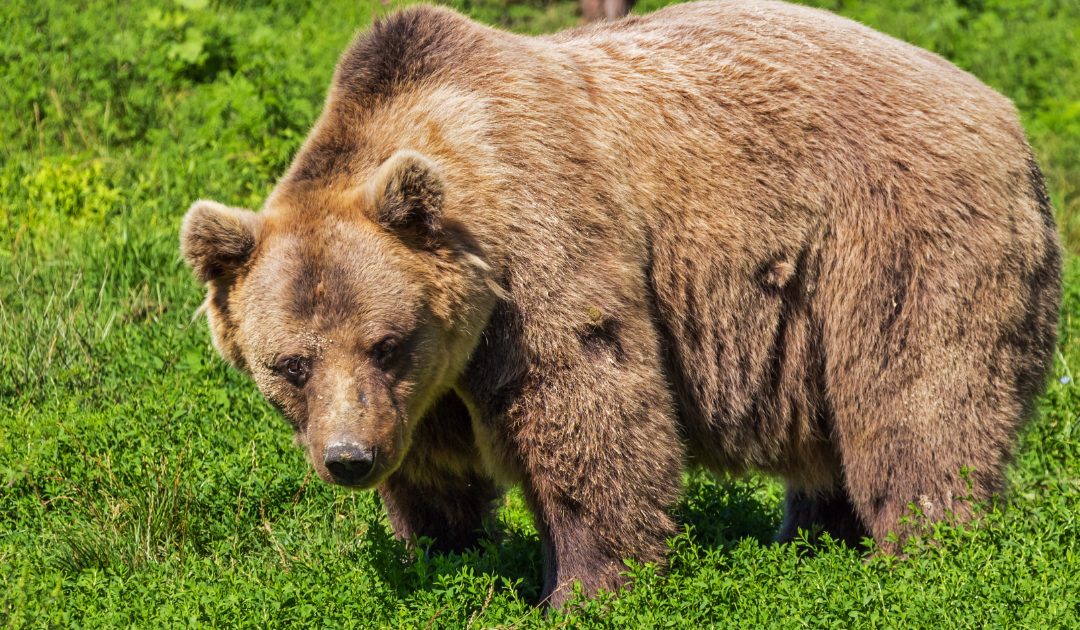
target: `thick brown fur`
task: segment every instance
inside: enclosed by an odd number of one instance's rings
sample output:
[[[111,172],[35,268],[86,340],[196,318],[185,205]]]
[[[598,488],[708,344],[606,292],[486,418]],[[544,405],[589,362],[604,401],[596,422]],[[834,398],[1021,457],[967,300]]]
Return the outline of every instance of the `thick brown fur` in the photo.
[[[719,472],[756,469],[780,475],[790,487],[782,540],[805,528],[854,542],[867,533],[884,546],[912,503],[932,520],[970,517],[969,502],[999,493],[1017,429],[1031,413],[1054,347],[1060,288],[1059,248],[1049,201],[1012,104],[971,76],[936,56],[827,13],[779,2],[734,1],[691,4],[535,39],[483,27],[449,10],[419,6],[382,18],[342,55],[321,119],[261,212],[237,219],[235,211],[200,202],[186,220],[182,245],[187,261],[210,286],[207,309],[216,345],[224,357],[247,371],[292,421],[320,476],[334,480],[323,461],[327,443],[348,440],[375,452],[374,472],[359,485],[379,487],[398,536],[428,535],[448,550],[468,545],[503,486],[519,483],[536,517],[546,557],[545,596],[561,605],[578,579],[587,592],[621,585],[624,558],[662,562],[684,467],[694,462]]]

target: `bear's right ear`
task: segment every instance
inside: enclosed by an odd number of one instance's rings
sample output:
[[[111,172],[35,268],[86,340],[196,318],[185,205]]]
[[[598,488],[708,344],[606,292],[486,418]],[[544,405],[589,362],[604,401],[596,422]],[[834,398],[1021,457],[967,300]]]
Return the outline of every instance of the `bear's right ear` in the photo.
[[[181,251],[184,259],[201,281],[208,282],[232,276],[245,264],[255,248],[262,217],[256,213],[248,210],[228,207],[214,201],[200,200],[194,203],[186,214],[181,227]]]

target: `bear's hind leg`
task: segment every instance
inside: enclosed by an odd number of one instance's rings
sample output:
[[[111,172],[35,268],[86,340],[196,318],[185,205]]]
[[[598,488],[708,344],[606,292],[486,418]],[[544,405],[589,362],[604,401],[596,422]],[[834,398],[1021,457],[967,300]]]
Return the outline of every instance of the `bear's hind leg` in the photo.
[[[962,352],[940,347],[923,348],[919,355],[893,355],[889,372],[858,380],[863,390],[854,396],[835,396],[836,434],[847,493],[855,510],[879,546],[887,552],[897,552],[906,536],[923,531],[929,522],[947,520],[961,523],[972,516],[972,500],[986,500],[1004,488],[1003,471],[1013,445],[1016,427],[1027,411],[1010,390],[1010,365],[980,357],[977,349],[967,348]],[[899,537],[899,544],[889,541],[890,531]],[[918,514],[909,513],[913,504]]]
[[[783,543],[791,542],[799,538],[801,529],[806,532],[811,543],[816,543],[822,533],[827,533],[834,539],[854,548],[859,546],[863,538],[870,535],[856,512],[843,488],[839,487],[824,491],[809,491],[788,487],[785,500],[784,518],[777,536],[777,541]]]
[[[913,206],[866,209],[859,217],[889,214],[904,219],[895,223],[854,220],[834,225],[814,306],[822,321],[826,394],[834,416],[833,438],[840,458],[847,492],[858,515],[882,550],[895,552],[900,545],[888,541],[890,531],[902,539],[925,528],[925,522],[904,520],[912,503],[927,521],[951,520],[959,523],[971,517],[973,500],[987,500],[1004,488],[1003,471],[1016,441],[1016,431],[1030,415],[1052,357],[1056,333],[1060,262],[1050,213],[1032,213],[1028,199],[1001,199],[997,191],[980,201],[969,197],[974,188],[964,190],[967,208],[981,207],[987,220],[974,237],[969,222],[946,223],[948,209]],[[1014,187],[1022,194],[1022,180]]]
[[[904,434],[903,428],[889,433],[892,444],[885,444],[882,453],[852,448],[843,458],[849,473],[848,485],[856,512],[860,515],[879,547],[888,553],[897,553],[908,535],[922,533],[930,522],[945,520],[964,522],[972,516],[971,499],[987,499],[1003,486],[1003,477],[1000,471],[1003,462],[962,456],[962,451],[936,459],[933,451],[944,447],[940,444],[931,444]],[[981,467],[967,469],[965,461],[980,461]],[[890,533],[897,535],[897,543],[891,539]],[[970,475],[965,475],[964,470],[972,470]]]
[[[887,552],[897,552],[905,537],[922,531],[928,522],[946,520],[962,522],[971,517],[971,499],[986,500],[1003,488],[1003,472],[1014,438],[1015,428],[1025,412],[1021,403],[1010,395],[1007,379],[994,377],[1008,374],[1008,364],[997,368],[978,355],[977,349],[965,348],[964,352],[940,345],[920,348],[922,352],[889,356],[889,370],[832,389],[835,414],[835,432],[847,493],[855,510],[879,546]],[[905,521],[912,503],[922,515],[918,521]],[[897,534],[900,544],[889,542],[889,532]]]

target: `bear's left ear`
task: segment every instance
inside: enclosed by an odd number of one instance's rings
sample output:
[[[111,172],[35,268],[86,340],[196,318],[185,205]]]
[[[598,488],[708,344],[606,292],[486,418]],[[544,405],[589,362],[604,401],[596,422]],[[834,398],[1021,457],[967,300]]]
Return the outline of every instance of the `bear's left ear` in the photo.
[[[443,180],[438,168],[431,160],[416,151],[400,150],[393,154],[378,168],[370,183],[374,207],[375,218],[383,227],[406,236],[420,237],[429,243],[437,239],[442,230],[443,192]]]

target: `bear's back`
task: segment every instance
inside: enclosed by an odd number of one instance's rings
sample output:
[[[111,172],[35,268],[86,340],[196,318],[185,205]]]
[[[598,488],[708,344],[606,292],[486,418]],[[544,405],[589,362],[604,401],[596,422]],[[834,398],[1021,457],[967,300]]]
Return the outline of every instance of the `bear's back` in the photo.
[[[572,56],[595,86],[615,85],[622,94],[632,91],[652,97],[646,105],[659,104],[661,109],[678,110],[678,104],[662,97],[677,94],[693,109],[714,113],[713,122],[731,125],[750,123],[795,140],[812,135],[827,137],[828,148],[862,151],[861,159],[887,158],[898,147],[923,149],[928,158],[962,164],[979,153],[1027,146],[1012,103],[971,75],[941,57],[826,11],[780,2],[752,0],[719,0],[676,5],[645,16],[558,33],[548,38]],[[642,110],[642,115],[654,115],[656,111]]]
[[[647,15],[635,16],[615,22],[595,24],[554,34],[543,39],[569,46],[595,46],[612,51],[622,49],[626,59],[632,61],[636,55],[696,59],[715,68],[737,58],[752,57],[777,69],[785,68],[826,84],[873,74],[878,80],[890,85],[901,78],[914,92],[929,86],[941,95],[969,92],[968,96],[992,100],[1008,108],[1008,101],[942,57],[825,10],[769,0],[708,0],[671,6]]]

